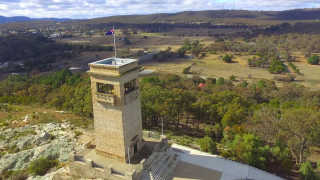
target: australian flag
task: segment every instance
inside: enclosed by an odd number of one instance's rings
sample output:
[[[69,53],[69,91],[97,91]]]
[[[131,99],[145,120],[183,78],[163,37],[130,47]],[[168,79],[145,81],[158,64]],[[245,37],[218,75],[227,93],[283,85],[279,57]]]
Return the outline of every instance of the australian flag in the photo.
[[[108,33],[107,31],[105,35],[113,35],[114,33],[114,29],[109,30]]]

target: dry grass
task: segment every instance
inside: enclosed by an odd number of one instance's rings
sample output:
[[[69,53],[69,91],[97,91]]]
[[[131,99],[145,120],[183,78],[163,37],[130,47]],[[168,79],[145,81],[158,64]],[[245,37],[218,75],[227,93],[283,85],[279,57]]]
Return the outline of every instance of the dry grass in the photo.
[[[201,76],[210,77],[221,77],[228,78],[233,75],[237,77],[237,79],[250,81],[253,79],[266,79],[273,80],[276,75],[269,73],[267,69],[257,68],[250,68],[247,64],[247,60],[252,56],[236,56],[233,63],[224,63],[219,57],[223,54],[217,55],[213,55],[209,54],[208,56],[202,59],[185,60],[181,60],[172,62],[160,63],[151,63],[146,65],[146,68],[155,70],[159,72],[168,73],[180,74],[181,75],[184,68],[193,64],[192,71]],[[298,61],[294,63],[300,70],[304,75],[302,76],[297,76],[297,80],[296,83],[301,84],[305,86],[315,90],[320,88],[320,66],[310,65],[306,63],[306,59],[300,55],[296,57]],[[282,85],[279,81],[277,84]]]
[[[69,122],[77,126],[79,126],[88,125],[84,123],[86,123],[91,121],[90,119],[86,118],[67,112],[61,112],[57,111],[54,109],[37,106],[26,106],[10,105],[14,110],[10,112],[0,112],[1,119],[3,117],[8,120],[10,126],[14,126],[25,123],[23,121],[25,118],[27,114],[29,116],[28,121],[30,122],[27,122],[33,124],[44,123],[51,123],[49,122],[56,123]]]

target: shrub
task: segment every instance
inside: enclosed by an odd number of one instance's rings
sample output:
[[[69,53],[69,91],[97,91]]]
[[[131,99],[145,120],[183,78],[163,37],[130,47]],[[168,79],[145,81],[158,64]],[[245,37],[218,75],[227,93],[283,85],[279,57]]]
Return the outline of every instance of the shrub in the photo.
[[[59,161],[52,158],[40,158],[36,160],[32,162],[31,162],[28,168],[28,172],[33,175],[38,175],[42,176],[46,174],[48,170],[50,170],[52,168],[57,166]]]
[[[236,76],[232,75],[231,77],[230,75],[230,80],[232,81],[236,81]]]
[[[208,152],[212,153],[213,154],[217,152],[217,149],[216,144],[209,136],[205,136],[205,137],[199,140],[200,147],[201,151]]]
[[[295,66],[292,62],[289,62],[288,65],[292,68],[294,72],[300,75],[302,75],[302,74],[298,68],[299,67]]]
[[[240,87],[246,88],[248,86],[248,82],[247,81],[243,81],[240,83]]]
[[[190,70],[191,70],[191,66],[189,66],[183,69],[183,74],[192,74]]]
[[[310,57],[309,57],[307,61],[308,61],[309,64],[314,65],[318,65],[320,60],[319,56],[315,55],[314,55]]]
[[[8,171],[4,171],[0,176],[0,180],[3,180],[1,179],[6,180],[6,179],[13,180],[26,180],[28,177],[28,173],[24,170],[20,170],[12,171],[14,170],[10,170]]]
[[[8,153],[13,154],[19,152],[19,148],[15,145],[11,146],[8,148]]]
[[[211,125],[206,125],[204,129],[206,137],[207,136],[213,138],[215,136],[214,131],[214,127]]]
[[[216,84],[216,78],[208,78],[208,80],[207,78],[208,82],[210,82],[212,84]]]
[[[315,172],[314,171],[310,162],[307,162],[303,163],[300,167],[299,171],[304,180],[316,180],[318,179]]]
[[[223,136],[223,130],[221,125],[220,124],[216,124],[213,128],[214,136],[216,140],[220,140]]]
[[[184,58],[187,50],[185,47],[180,47],[182,48],[179,48],[177,52],[179,57],[183,58],[183,56]]]
[[[266,82],[263,80],[259,80],[257,83],[257,87],[261,89],[265,88],[266,86]]]
[[[285,65],[284,65],[282,61],[278,60],[273,60],[270,65],[269,70],[270,73],[275,74],[279,74],[285,72],[287,69]]]
[[[231,63],[233,59],[233,55],[226,54],[228,55],[224,55],[222,58],[223,61],[227,63]]]
[[[217,79],[216,84],[219,85],[224,85],[225,82],[223,77],[221,77]]]
[[[80,131],[75,131],[75,136],[77,137],[82,135],[83,133]]]
[[[193,56],[198,57],[199,57],[199,56],[203,49],[203,45],[201,44],[200,43],[197,39],[196,41],[192,42],[191,45],[191,52]]]

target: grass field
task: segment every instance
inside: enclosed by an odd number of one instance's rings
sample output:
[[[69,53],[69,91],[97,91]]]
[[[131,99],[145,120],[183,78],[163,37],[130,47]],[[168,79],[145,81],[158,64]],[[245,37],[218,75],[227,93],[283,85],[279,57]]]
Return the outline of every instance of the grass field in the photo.
[[[6,126],[13,127],[22,125],[23,127],[24,123],[26,123],[30,124],[47,123],[56,123],[69,122],[74,125],[78,127],[84,127],[84,128],[88,127],[92,127],[92,120],[89,118],[87,118],[80,116],[67,112],[62,111],[58,111],[54,109],[37,106],[30,106],[12,105],[8,105],[8,109],[10,110],[6,111],[1,110],[0,113],[0,125],[5,125]],[[27,122],[23,122],[28,115],[28,120]]]
[[[238,80],[247,80],[249,81],[257,79],[264,79],[273,80],[276,75],[269,73],[267,69],[257,68],[251,68],[247,66],[247,61],[251,56],[236,56],[233,63],[226,63],[221,60],[219,55],[209,55],[203,59],[181,60],[176,60],[172,62],[160,63],[155,62],[144,65],[146,69],[152,69],[158,72],[165,73],[182,74],[183,69],[191,65],[192,65],[192,72],[201,76],[217,78],[218,77],[223,77],[227,79],[232,75],[236,76]],[[320,89],[320,66],[307,64],[306,61],[300,58],[298,62],[293,62],[300,70],[303,74],[303,76],[297,75],[297,79],[296,83],[301,84],[312,89]],[[283,83],[278,82],[279,86]]]

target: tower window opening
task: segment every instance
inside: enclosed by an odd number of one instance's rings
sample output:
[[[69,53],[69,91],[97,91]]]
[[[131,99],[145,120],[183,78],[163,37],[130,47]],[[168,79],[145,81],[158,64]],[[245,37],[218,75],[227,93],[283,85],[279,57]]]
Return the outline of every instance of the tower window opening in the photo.
[[[127,94],[135,90],[136,89],[137,89],[136,79],[130,81],[126,83],[125,84],[124,86],[125,90],[125,94]]]
[[[112,84],[108,84],[99,83],[95,84],[97,85],[97,92],[107,94],[114,94],[114,86]]]

